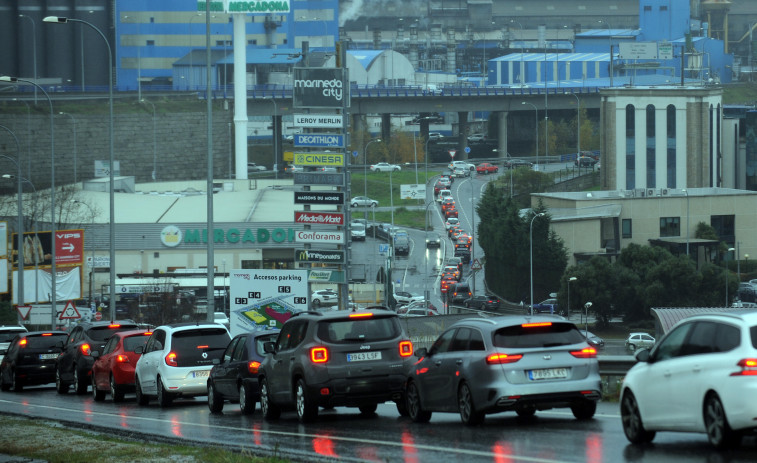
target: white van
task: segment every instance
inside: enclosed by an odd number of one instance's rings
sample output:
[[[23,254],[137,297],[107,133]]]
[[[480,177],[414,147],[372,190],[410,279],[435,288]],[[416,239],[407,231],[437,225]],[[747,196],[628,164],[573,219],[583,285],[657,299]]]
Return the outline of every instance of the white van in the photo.
[[[443,189],[441,190],[440,190],[439,194],[436,199],[437,202],[441,202],[443,199],[444,198],[453,196],[451,194],[451,190],[447,189]]]

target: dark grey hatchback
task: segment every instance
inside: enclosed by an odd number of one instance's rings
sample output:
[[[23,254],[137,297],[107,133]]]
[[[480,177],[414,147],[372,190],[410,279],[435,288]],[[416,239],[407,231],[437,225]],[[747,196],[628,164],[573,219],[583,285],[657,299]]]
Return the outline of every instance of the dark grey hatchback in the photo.
[[[401,415],[406,414],[403,397],[405,373],[415,360],[412,356],[413,346],[396,313],[384,307],[371,307],[365,310],[327,312],[298,312],[284,324],[275,342],[266,343],[264,347],[267,354],[260,367],[259,376],[261,410],[265,418],[271,420],[279,417],[282,409],[295,409],[301,422],[307,422],[317,417],[319,407],[358,407],[361,413],[373,415],[379,403],[394,401]]]

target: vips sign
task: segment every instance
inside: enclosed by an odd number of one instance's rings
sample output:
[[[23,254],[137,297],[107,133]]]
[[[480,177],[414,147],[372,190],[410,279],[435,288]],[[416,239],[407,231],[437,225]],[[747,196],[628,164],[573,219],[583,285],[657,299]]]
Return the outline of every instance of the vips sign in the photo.
[[[304,211],[295,211],[295,222],[304,224],[333,225],[344,225],[344,215],[340,213],[318,212]]]
[[[295,250],[295,261],[298,262],[323,263],[331,263],[338,264],[344,262],[344,251],[334,250],[306,250]]]
[[[293,108],[339,108],[350,106],[350,85],[344,86],[344,74],[346,70],[339,68],[294,68],[293,103]]]

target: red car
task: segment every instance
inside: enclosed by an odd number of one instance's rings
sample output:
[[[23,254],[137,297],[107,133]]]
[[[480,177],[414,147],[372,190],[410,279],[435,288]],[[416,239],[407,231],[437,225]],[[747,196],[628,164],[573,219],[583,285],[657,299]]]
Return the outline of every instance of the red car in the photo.
[[[443,293],[447,293],[451,285],[456,284],[457,280],[453,277],[449,278],[441,279],[440,290]]]
[[[482,163],[477,166],[476,167],[476,172],[480,174],[481,173],[487,174],[492,173],[497,173],[498,171],[498,167],[492,164],[488,163]]]
[[[145,346],[152,332],[142,329],[119,332],[112,335],[104,347],[101,354],[93,350],[91,355],[96,358],[92,368],[92,376],[93,396],[96,401],[102,401],[107,393],[110,393],[114,402],[121,402],[124,398],[124,393],[135,391],[135,366],[141,356],[134,351],[140,346]]]
[[[444,211],[445,219],[454,218],[458,218],[459,216],[458,212],[456,208],[449,208]]]

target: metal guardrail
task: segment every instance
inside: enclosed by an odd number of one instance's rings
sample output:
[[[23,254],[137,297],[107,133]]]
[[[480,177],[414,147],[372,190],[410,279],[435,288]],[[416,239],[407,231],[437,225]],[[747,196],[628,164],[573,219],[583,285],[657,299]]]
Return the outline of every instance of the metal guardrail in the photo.
[[[600,375],[605,376],[625,376],[625,375],[631,367],[637,363],[635,357],[628,355],[599,355],[598,358],[599,361]]]

